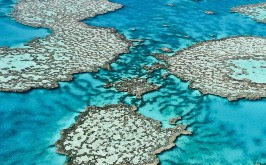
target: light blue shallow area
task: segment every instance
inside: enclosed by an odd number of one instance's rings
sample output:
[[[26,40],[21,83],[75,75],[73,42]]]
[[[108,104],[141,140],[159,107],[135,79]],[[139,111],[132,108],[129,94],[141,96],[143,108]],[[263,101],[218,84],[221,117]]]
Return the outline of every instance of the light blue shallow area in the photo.
[[[246,79],[247,79],[253,82],[260,83],[266,83],[266,61],[258,60],[260,61],[252,60],[232,60],[232,62],[235,66],[230,68],[232,68],[234,70],[234,74],[232,76],[233,78],[241,80]],[[245,74],[241,74],[244,71]],[[240,74],[238,74],[239,72]]]
[[[251,18],[252,18],[260,20],[264,20],[266,15],[266,11],[262,8],[258,8],[255,10],[256,16],[257,17],[251,16]]]
[[[252,101],[241,100],[236,102],[230,102],[223,98],[212,96],[202,96],[198,91],[188,89],[188,83],[182,82],[174,76],[170,76],[165,80],[159,77],[164,71],[157,71],[148,80],[162,85],[162,89],[144,95],[140,101],[123,93],[119,93],[112,89],[106,89],[102,87],[105,81],[114,81],[126,77],[140,76],[144,77],[148,76],[140,66],[149,65],[156,60],[150,55],[154,52],[160,52],[160,48],[166,46],[176,50],[186,47],[194,43],[208,39],[239,35],[245,35],[266,36],[266,25],[257,23],[246,16],[229,13],[230,8],[239,5],[260,2],[262,0],[205,0],[198,2],[190,0],[175,0],[171,1],[159,0],[116,0],[114,1],[126,5],[122,10],[98,16],[85,22],[96,26],[113,27],[128,38],[145,40],[142,45],[132,48],[129,54],[122,55],[112,66],[111,71],[101,70],[97,73],[75,75],[74,81],[60,83],[60,87],[53,90],[36,89],[26,93],[18,94],[0,92],[0,162],[6,164],[63,164],[65,160],[64,156],[56,154],[54,143],[60,136],[59,131],[74,122],[74,117],[88,105],[102,105],[120,102],[131,104],[136,102],[140,108],[138,112],[162,122],[163,127],[170,127],[167,119],[180,115],[184,116],[180,123],[188,125],[188,130],[192,131],[193,135],[180,137],[176,142],[177,147],[158,155],[162,165],[191,163],[204,164],[252,164],[257,161],[266,163],[266,127],[265,123],[266,115],[266,100]],[[205,9],[215,11],[216,15],[208,15],[204,14]],[[10,46],[17,45],[16,40],[10,40]],[[167,3],[173,3],[175,7],[169,7]],[[22,25],[22,30],[29,28]],[[130,29],[137,28],[136,32]]]
[[[8,46],[17,47],[22,46],[23,43],[27,42],[36,37],[43,37],[49,34],[50,33],[48,29],[39,28],[35,28],[23,25],[10,18],[8,15],[9,15],[15,2],[15,0],[0,0],[0,46]]]

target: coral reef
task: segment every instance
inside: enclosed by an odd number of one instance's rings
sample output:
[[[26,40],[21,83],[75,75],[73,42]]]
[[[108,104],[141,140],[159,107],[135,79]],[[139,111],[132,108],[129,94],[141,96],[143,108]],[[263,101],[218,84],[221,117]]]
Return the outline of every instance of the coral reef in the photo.
[[[121,92],[128,92],[129,95],[133,95],[140,99],[141,99],[142,95],[148,92],[156,90],[160,87],[158,86],[148,82],[147,81],[145,78],[139,78],[125,79],[125,78],[121,80],[123,81],[119,81],[112,83],[108,83],[104,86],[107,88],[113,87],[117,90]]]
[[[174,125],[176,125],[178,120],[179,120],[183,119],[179,116],[180,117],[170,118],[169,120],[169,124]]]
[[[262,3],[247,5],[240,6],[232,8],[231,11],[232,12],[234,12],[246,15],[250,17],[256,21],[262,23],[266,23],[266,2],[262,2]]]
[[[72,74],[76,73],[85,72],[97,71],[97,68],[109,68],[109,63],[116,59],[119,54],[127,52],[131,43],[122,36],[116,33],[114,29],[91,27],[80,21],[85,19],[91,17],[121,8],[121,4],[111,3],[106,0],[79,0],[75,1],[65,0],[20,0],[15,6],[12,15],[15,20],[23,24],[35,27],[42,27],[51,29],[52,33],[44,38],[38,38],[28,43],[22,48],[14,48],[0,47],[0,91],[8,91],[21,92],[26,91],[32,88],[53,88],[58,86],[57,81],[68,81],[72,79]]]
[[[148,164],[158,164],[157,154],[174,146],[174,142],[177,137],[182,134],[191,134],[185,130],[185,126],[179,125],[175,126],[174,128],[162,129],[160,123],[150,118],[145,117],[137,113],[128,106],[121,104],[117,104],[115,105],[109,105],[102,107],[88,107],[78,118],[76,123],[69,128],[62,131],[61,135],[61,139],[57,141],[56,145],[58,148],[58,152],[68,156],[69,160],[66,164],[110,164],[133,164],[137,165]]]
[[[260,61],[266,61],[266,38],[256,37],[232,37],[198,43],[180,51],[178,51],[174,56],[159,55],[155,56],[159,59],[163,60],[167,63],[169,72],[175,75],[185,81],[189,81],[189,87],[200,90],[204,94],[211,94],[218,95],[222,97],[226,97],[230,100],[236,100],[240,98],[252,99],[258,99],[262,97],[266,97],[266,81],[257,82],[247,78],[253,76],[245,76],[242,79],[240,75],[247,74],[246,68],[236,65],[237,61],[242,63],[252,61],[253,64],[260,63]],[[264,75],[262,70],[260,73],[255,76],[261,76],[261,80]],[[262,65],[259,69],[263,69]]]
[[[168,53],[172,52],[172,50],[171,49],[167,47],[164,47],[160,49],[162,51]]]
[[[156,70],[161,69],[166,69],[166,65],[158,62],[153,63],[151,66],[149,66],[143,65],[142,68],[144,68],[148,73],[152,73]]]
[[[214,15],[216,13],[213,11],[207,10],[203,12],[206,14],[209,15]]]

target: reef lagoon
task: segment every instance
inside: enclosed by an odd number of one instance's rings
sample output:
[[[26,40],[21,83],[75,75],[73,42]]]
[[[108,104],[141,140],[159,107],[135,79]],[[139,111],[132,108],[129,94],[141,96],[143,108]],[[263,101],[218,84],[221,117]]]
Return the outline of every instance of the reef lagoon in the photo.
[[[111,70],[102,69],[94,73],[75,74],[72,82],[59,82],[59,87],[54,89],[35,89],[22,93],[0,92],[0,164],[49,164],[53,165],[64,164],[66,157],[57,153],[55,143],[60,137],[60,130],[68,127],[75,122],[75,118],[87,106],[103,106],[109,104],[123,103],[131,105],[136,104],[139,108],[138,113],[161,122],[164,128],[174,127],[167,122],[171,117],[182,116],[178,123],[186,125],[188,129],[193,135],[177,137],[175,147],[158,155],[161,165],[183,164],[253,164],[257,162],[266,163],[266,99],[252,101],[242,99],[231,102],[224,98],[211,95],[201,95],[200,91],[188,89],[189,84],[172,75],[165,79],[160,76],[168,71],[163,69],[158,70],[149,75],[142,66],[152,64],[157,61],[151,54],[156,53],[162,53],[161,48],[167,47],[175,52],[181,49],[202,41],[234,36],[253,36],[266,37],[266,25],[255,21],[249,17],[236,13],[230,13],[230,9],[237,6],[264,2],[260,0],[222,0],[218,1],[208,0],[197,1],[189,0],[173,0],[169,1],[159,0],[111,0],[125,6],[121,9],[83,21],[92,26],[114,28],[128,39],[133,41],[134,45],[130,48],[130,52],[119,56],[117,60],[111,64]],[[15,2],[2,0],[0,10],[0,46],[19,47],[24,43],[36,37],[43,37],[51,33],[48,29],[41,28],[34,28],[17,23],[8,15]],[[148,81],[161,86],[158,90],[144,94],[141,99],[129,95],[125,92],[119,92],[112,88],[108,89],[104,88],[105,83],[133,77],[139,77],[148,78]],[[212,15],[205,14],[209,10],[216,13]],[[265,76],[257,79],[265,82]],[[253,68],[247,66],[248,70]]]

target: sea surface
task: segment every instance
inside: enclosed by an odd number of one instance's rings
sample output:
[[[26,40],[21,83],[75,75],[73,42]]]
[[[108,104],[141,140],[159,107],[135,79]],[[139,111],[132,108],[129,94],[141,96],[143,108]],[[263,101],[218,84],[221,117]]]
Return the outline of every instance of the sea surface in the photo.
[[[159,70],[149,75],[142,69],[142,65],[150,65],[157,60],[150,55],[160,52],[161,47],[168,47],[175,51],[201,41],[239,35],[244,36],[259,36],[266,37],[266,25],[259,23],[245,16],[229,12],[230,8],[240,5],[262,2],[264,0],[205,0],[199,1],[183,0],[111,0],[124,5],[122,9],[86,20],[89,25],[114,28],[128,39],[140,39],[144,41],[140,44],[135,43],[128,54],[121,55],[118,60],[111,65],[112,69],[108,71],[101,69],[96,73],[76,74],[72,82],[60,82],[60,87],[52,90],[40,89],[35,89],[25,93],[16,93],[0,92],[0,164],[8,165],[15,164],[28,165],[32,164],[57,165],[65,163],[66,157],[56,153],[56,148],[54,144],[60,136],[60,130],[68,127],[75,122],[75,117],[88,105],[103,106],[107,104],[114,104],[120,102],[128,104],[138,103],[139,113],[162,122],[162,127],[171,127],[168,123],[169,118],[182,115],[183,119],[179,123],[186,124],[193,135],[179,137],[176,142],[176,147],[159,155],[161,165],[184,164],[251,164],[257,162],[266,163],[266,99],[255,101],[242,100],[231,102],[224,98],[210,95],[203,96],[196,90],[190,90],[187,83],[172,75],[163,80],[160,76],[167,70]],[[26,42],[36,37],[43,37],[51,32],[46,29],[38,29],[19,24],[8,16],[15,1],[0,0],[0,46],[20,47]],[[145,94],[141,100],[128,95],[124,92],[118,92],[113,89],[102,88],[106,81],[116,81],[126,77],[137,77],[149,77],[148,81],[163,85],[159,90]],[[215,11],[215,15],[204,15],[205,10]],[[261,77],[257,80],[264,81],[266,77]],[[172,3],[173,7],[166,5]],[[265,76],[265,74],[255,74],[258,75]]]

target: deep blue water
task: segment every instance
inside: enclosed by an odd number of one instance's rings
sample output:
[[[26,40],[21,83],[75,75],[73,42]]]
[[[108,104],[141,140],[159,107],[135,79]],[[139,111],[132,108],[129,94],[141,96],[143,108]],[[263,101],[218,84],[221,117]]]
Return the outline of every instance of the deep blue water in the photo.
[[[139,100],[111,89],[104,89],[102,86],[106,80],[114,81],[123,77],[148,76],[140,65],[148,65],[156,61],[150,54],[159,52],[161,47],[167,46],[177,50],[203,40],[212,39],[211,34],[218,38],[239,35],[245,35],[266,36],[266,25],[257,23],[249,18],[241,15],[229,13],[230,7],[252,3],[261,2],[261,0],[205,0],[198,2],[190,0],[174,0],[170,1],[160,0],[112,0],[126,6],[115,12],[102,15],[85,21],[91,25],[109,27],[113,27],[130,39],[142,39],[146,42],[136,47],[132,47],[130,53],[121,56],[112,66],[112,71],[101,70],[97,73],[77,74],[72,82],[61,83],[59,88],[52,90],[36,89],[22,94],[0,92],[0,162],[7,164],[63,164],[66,157],[56,154],[53,144],[59,137],[60,130],[67,127],[74,122],[74,118],[87,105],[97,105],[102,106],[106,104],[121,102],[131,104],[135,102],[140,106],[139,112],[162,122],[163,127],[168,127],[168,119],[177,115],[183,115],[183,120],[179,122],[188,125],[188,129],[193,132],[193,136],[181,136],[176,142],[177,147],[158,155],[162,165],[191,163],[204,164],[252,164],[257,161],[266,163],[266,127],[265,123],[266,115],[266,100],[252,101],[242,100],[235,102],[230,102],[223,98],[209,95],[203,97],[198,91],[188,89],[188,84],[173,76],[169,76],[165,81],[159,77],[164,70],[155,72],[149,80],[162,85],[160,90],[146,94]],[[2,35],[7,39],[0,41],[0,45],[13,46],[20,44],[37,36],[42,37],[49,33],[44,29],[35,29],[16,23],[8,17],[0,17],[0,24],[4,23],[0,31],[0,40]],[[18,33],[19,39],[6,37],[9,32],[13,34]],[[204,15],[205,10],[215,11],[216,15]],[[0,1],[5,6],[10,6],[13,2],[7,1]],[[10,24],[19,29],[15,32],[8,28]],[[173,3],[174,7],[167,6],[168,3]],[[136,31],[131,31],[130,28],[136,28]],[[0,11],[4,8],[1,4]]]

